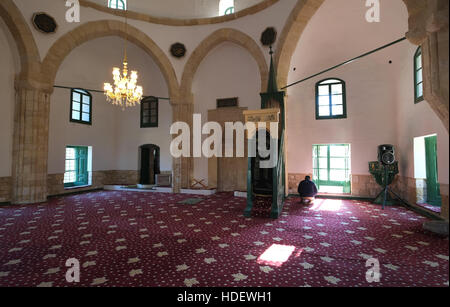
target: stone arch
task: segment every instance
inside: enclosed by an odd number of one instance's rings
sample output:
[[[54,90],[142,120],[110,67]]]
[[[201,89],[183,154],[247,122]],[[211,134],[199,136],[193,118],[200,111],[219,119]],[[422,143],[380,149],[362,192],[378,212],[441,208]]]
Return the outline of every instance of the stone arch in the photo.
[[[118,36],[123,38],[128,37],[128,40],[144,50],[154,59],[164,76],[168,85],[169,93],[171,99],[178,96],[179,88],[175,72],[167,56],[155,42],[143,32],[128,24],[128,31],[126,31],[126,24],[119,21],[103,20],[101,21],[87,22],[61,37],[53,45],[48,52],[43,62],[43,73],[47,83],[53,86],[59,67],[68,54],[75,48],[85,42],[98,38],[108,36]]]
[[[294,8],[288,18],[279,39],[275,56],[275,61],[277,68],[278,85],[283,88],[287,83],[291,60],[303,32],[310,20],[325,1],[326,0],[298,0]],[[426,9],[426,4],[424,5],[422,0],[402,0],[408,9],[410,29],[414,20],[417,19],[416,15],[422,10]],[[413,36],[418,30],[414,30],[410,35]],[[420,42],[416,40],[416,45],[420,45]]]
[[[444,0],[423,1],[421,0],[402,0],[408,11],[408,31],[405,35],[411,43],[422,46],[424,50],[424,70],[425,74],[424,79],[424,96],[430,106],[441,120],[448,131],[449,123],[448,84],[441,84],[436,80],[440,79],[431,76],[441,76],[442,79],[448,78],[448,51],[448,40],[439,42],[440,37],[448,36],[448,1]],[[301,36],[308,23],[325,0],[298,0],[296,5],[288,18],[280,36],[275,57],[275,62],[277,66],[277,80],[279,87],[283,87],[287,85],[288,75],[290,68],[291,60]],[[444,52],[436,51],[443,48]],[[444,33],[439,36],[436,33]]]
[[[0,3],[0,17],[4,20],[16,43],[19,54],[19,57],[21,65],[21,72],[19,78],[21,80],[35,83],[39,83],[40,57],[38,49],[33,36],[22,14],[12,0],[2,0]]]
[[[261,91],[266,90],[268,79],[268,72],[267,63],[261,50],[255,41],[249,35],[237,30],[228,28],[224,28],[214,32],[201,42],[199,46],[195,50],[190,57],[184,69],[180,89],[182,94],[189,96],[191,95],[192,81],[193,83],[194,76],[199,66],[208,53],[215,47],[221,43],[226,42],[232,42],[246,49],[256,61],[261,75]]]
[[[290,68],[291,60],[301,36],[309,21],[323,3],[326,0],[298,0],[294,8],[288,18],[279,39],[275,56],[275,62],[277,66],[277,80],[279,88],[287,85],[288,75]]]

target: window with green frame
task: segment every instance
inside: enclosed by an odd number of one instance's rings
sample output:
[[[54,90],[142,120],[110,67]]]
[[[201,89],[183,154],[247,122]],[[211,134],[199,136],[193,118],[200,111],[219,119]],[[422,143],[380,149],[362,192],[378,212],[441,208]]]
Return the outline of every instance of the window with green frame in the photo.
[[[346,97],[346,89],[344,81],[336,78],[332,78],[319,81],[316,85],[316,119],[320,120],[325,119],[334,119],[347,118]]]
[[[88,147],[74,146],[67,146],[66,149],[65,164],[64,183],[64,187],[72,187],[88,185],[89,181],[88,170]]]
[[[422,50],[420,46],[419,46],[416,51],[415,55],[414,56],[414,85],[415,103],[418,103],[424,100],[423,93],[423,76],[422,55]]]
[[[73,122],[90,125],[92,124],[92,97],[90,93],[82,89],[72,89],[71,92],[70,118],[70,121]]]
[[[155,97],[145,97],[141,102],[141,128],[149,128],[158,127],[158,112],[159,106],[158,99]]]
[[[226,9],[224,15],[229,15],[234,13],[234,9],[235,9],[234,7],[230,7]]]
[[[122,10],[126,10],[127,8],[127,0],[108,0],[108,7],[114,9]]]
[[[219,16],[227,15],[232,14],[235,12],[234,0],[220,0],[219,3]]]
[[[350,144],[327,144],[323,145],[313,145],[313,179],[317,186],[319,192],[332,193],[342,193],[347,194],[351,193],[351,183],[350,176],[351,172],[350,149]]]

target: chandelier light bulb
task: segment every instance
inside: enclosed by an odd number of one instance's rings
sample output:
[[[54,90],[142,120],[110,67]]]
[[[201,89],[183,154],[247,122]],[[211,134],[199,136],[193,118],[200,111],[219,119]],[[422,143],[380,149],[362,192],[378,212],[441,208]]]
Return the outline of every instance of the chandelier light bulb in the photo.
[[[134,106],[138,103],[139,105],[143,95],[143,90],[142,86],[137,86],[138,75],[138,71],[131,71],[130,77],[128,77],[128,64],[126,58],[123,63],[122,77],[121,75],[120,68],[116,67],[113,68],[113,73],[114,87],[109,83],[104,83],[104,92],[108,102],[110,102],[114,105],[118,105],[122,107],[122,108]]]

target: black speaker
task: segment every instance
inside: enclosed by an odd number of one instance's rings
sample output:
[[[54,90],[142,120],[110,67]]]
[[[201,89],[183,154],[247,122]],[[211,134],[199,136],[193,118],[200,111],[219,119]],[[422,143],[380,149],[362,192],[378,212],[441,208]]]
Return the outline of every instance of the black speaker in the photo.
[[[393,145],[385,144],[386,145],[382,145],[378,146],[378,161],[384,164],[385,165],[390,165],[394,164],[395,160],[395,150]]]

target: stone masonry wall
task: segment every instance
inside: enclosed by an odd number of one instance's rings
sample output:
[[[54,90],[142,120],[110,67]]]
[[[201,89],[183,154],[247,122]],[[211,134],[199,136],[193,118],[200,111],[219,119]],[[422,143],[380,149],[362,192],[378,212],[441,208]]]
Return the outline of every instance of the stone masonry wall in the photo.
[[[11,177],[0,177],[0,203],[5,202],[9,202],[11,199],[11,188],[12,181]]]
[[[91,190],[96,189],[100,189],[104,187],[104,185],[113,185],[136,184],[138,181],[138,171],[131,170],[125,171],[120,171],[114,170],[112,171],[96,171],[91,173],[92,179],[92,184],[88,186],[84,187],[74,188],[65,189],[63,181],[64,177],[64,174],[49,174],[47,183],[48,189],[48,195],[57,195],[70,193],[75,192]]]

